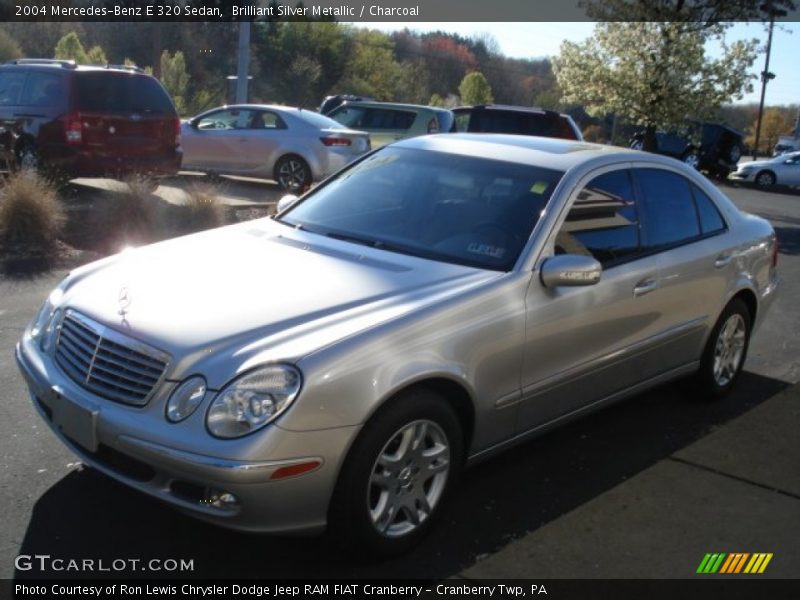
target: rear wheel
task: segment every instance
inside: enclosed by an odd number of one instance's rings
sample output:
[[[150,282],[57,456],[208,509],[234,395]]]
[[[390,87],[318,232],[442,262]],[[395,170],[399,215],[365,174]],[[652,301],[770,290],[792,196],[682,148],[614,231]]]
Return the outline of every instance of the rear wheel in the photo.
[[[690,150],[683,155],[682,160],[686,165],[696,170],[699,169],[699,157],[696,151]]]
[[[643,150],[644,146],[643,140],[639,139],[636,139],[631,143],[630,148],[636,150]]]
[[[347,457],[332,500],[329,521],[330,531],[346,549],[366,551],[372,555],[389,556],[407,551],[426,535],[437,519],[460,470],[463,452],[462,431],[457,415],[443,398],[427,390],[419,389],[399,397],[366,424]]]
[[[752,320],[748,307],[740,298],[734,298],[725,308],[714,327],[705,348],[697,378],[703,390],[713,399],[721,398],[731,390],[743,367],[748,349]]]
[[[40,161],[38,153],[34,145],[32,144],[25,144],[17,153],[17,166],[20,171],[29,172],[37,172],[40,166]]]
[[[311,172],[309,167],[305,160],[298,156],[294,155],[287,155],[280,158],[275,165],[274,176],[281,188],[289,192],[295,193],[304,191],[311,184]]]

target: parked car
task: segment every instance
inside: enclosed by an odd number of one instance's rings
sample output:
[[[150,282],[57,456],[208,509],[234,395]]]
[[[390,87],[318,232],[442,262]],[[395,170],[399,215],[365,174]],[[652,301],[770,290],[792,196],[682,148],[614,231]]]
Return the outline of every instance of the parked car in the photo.
[[[159,81],[136,67],[118,66],[78,66],[74,62],[44,59],[19,59],[0,65],[0,124],[13,135],[4,136],[6,151],[15,157],[15,167],[37,169],[67,177],[124,177],[130,175],[142,175],[154,178],[176,174],[181,166],[180,122],[171,98]]]
[[[743,143],[743,136],[741,132],[722,124],[693,121],[685,130],[678,132],[666,132],[660,131],[656,133],[657,145],[657,153],[677,158],[693,168],[724,179],[733,171],[742,155]],[[633,136],[630,143],[631,149],[642,150],[644,146],[644,132],[639,132]]]
[[[778,142],[774,147],[773,152],[773,157],[792,152],[800,151],[800,133],[798,133],[794,136],[780,136]]]
[[[302,191],[314,181],[320,180],[341,168],[371,148],[368,134],[346,128],[329,118],[312,111],[292,107],[254,104],[241,104],[219,107],[205,112],[183,123],[184,169],[216,174],[243,175],[273,179],[285,190],[295,192]]]
[[[502,133],[550,137],[582,141],[583,137],[581,131],[569,115],[542,109],[516,106],[496,105],[478,105],[453,108],[455,116],[454,131],[463,132]]]
[[[326,115],[346,101],[374,101],[374,99],[370,97],[350,94],[340,94],[336,95],[331,95],[324,98],[320,106],[319,111],[321,114]]]
[[[783,154],[769,159],[747,162],[740,164],[738,169],[731,177],[737,180],[753,183],[761,187],[770,187],[774,185],[800,186],[800,151]]]
[[[247,222],[131,250],[75,270],[51,293],[15,349],[37,411],[57,436],[89,466],[197,517],[229,528],[276,533],[330,531],[346,545],[376,555],[406,551],[433,527],[463,467],[564,422],[677,377],[694,375],[700,398],[721,398],[733,387],[745,361],[750,336],[767,315],[778,288],[776,235],[767,220],[740,212],[723,193],[694,170],[659,155],[564,140],[492,134],[449,134],[404,140],[367,155],[312,190],[273,218]]]
[[[398,140],[416,136],[450,131],[454,116],[450,110],[427,106],[379,102],[364,102],[346,101],[337,108],[330,112],[329,116],[343,125],[369,132],[373,147],[379,147]]]

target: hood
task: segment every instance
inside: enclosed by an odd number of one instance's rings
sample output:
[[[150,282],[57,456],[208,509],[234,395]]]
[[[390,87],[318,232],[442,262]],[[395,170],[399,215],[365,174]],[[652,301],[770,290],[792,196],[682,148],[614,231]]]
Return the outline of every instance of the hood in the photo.
[[[173,355],[170,376],[177,376],[201,363],[219,360],[241,364],[256,353],[264,360],[294,360],[347,336],[501,275],[496,273],[377,250],[293,229],[266,218],[131,250],[74,272],[61,304]],[[123,290],[127,299],[119,300]]]

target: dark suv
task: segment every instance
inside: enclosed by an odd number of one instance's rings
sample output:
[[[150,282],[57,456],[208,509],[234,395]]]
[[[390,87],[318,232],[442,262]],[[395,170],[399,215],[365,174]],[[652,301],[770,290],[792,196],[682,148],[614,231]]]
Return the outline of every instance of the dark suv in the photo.
[[[500,105],[478,105],[454,108],[455,120],[453,131],[460,132],[493,133],[504,133],[558,138],[583,141],[583,137],[578,127],[570,116],[553,111],[536,108]]]
[[[656,153],[674,157],[697,169],[725,179],[731,171],[736,170],[736,165],[742,154],[743,138],[742,133],[726,125],[715,123],[691,121],[683,132],[656,132],[657,148]],[[639,132],[631,138],[630,148],[642,150],[644,145],[644,132]]]
[[[143,175],[157,181],[157,177],[176,174],[181,165],[180,122],[171,98],[158,80],[135,67],[109,66],[77,66],[74,62],[42,59],[21,59],[0,65],[0,141],[10,167],[38,169],[63,177],[122,177],[133,174]]]

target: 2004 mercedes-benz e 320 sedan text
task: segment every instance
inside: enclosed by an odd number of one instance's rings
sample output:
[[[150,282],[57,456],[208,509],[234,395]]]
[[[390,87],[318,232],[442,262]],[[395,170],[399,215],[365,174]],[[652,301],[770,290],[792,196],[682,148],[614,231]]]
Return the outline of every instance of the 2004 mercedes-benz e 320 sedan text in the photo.
[[[369,154],[271,218],[240,224],[132,250],[76,270],[54,290],[16,348],[37,409],[56,433],[82,460],[112,477],[207,520],[233,528],[271,532],[331,530],[345,542],[386,554],[412,546],[434,524],[462,466],[559,422],[678,376],[695,374],[708,397],[722,396],[734,383],[744,361],[750,336],[775,296],[777,248],[774,232],[765,220],[741,212],[702,176],[669,158],[622,149],[544,138],[456,134],[410,139]]]

